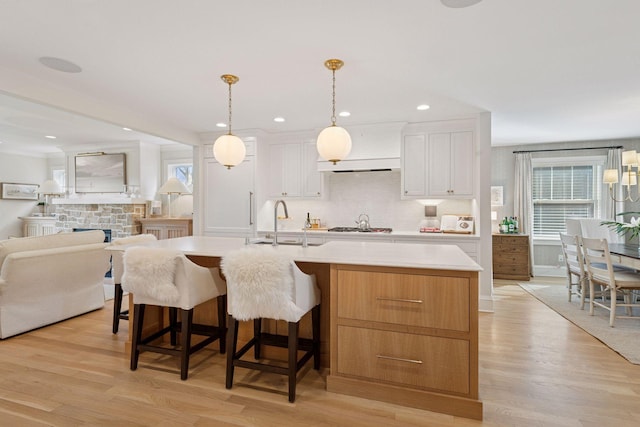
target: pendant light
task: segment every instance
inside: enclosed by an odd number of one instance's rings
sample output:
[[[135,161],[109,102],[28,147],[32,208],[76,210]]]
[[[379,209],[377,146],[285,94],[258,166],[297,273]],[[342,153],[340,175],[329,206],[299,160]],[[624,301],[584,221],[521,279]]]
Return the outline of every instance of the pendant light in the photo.
[[[335,92],[335,72],[344,65],[343,61],[338,59],[330,59],[325,62],[325,66],[332,71],[333,79],[332,104],[332,115],[331,117],[332,125],[322,130],[318,136],[317,141],[317,150],[322,158],[335,164],[339,161],[347,157],[351,150],[352,143],[349,133],[343,128],[336,125]]]
[[[242,140],[238,137],[232,134],[232,108],[231,85],[239,81],[239,77],[229,74],[225,74],[220,77],[229,86],[228,97],[229,118],[228,125],[228,133],[217,138],[213,146],[213,155],[217,161],[228,169],[241,163],[245,157],[246,153],[246,149]]]

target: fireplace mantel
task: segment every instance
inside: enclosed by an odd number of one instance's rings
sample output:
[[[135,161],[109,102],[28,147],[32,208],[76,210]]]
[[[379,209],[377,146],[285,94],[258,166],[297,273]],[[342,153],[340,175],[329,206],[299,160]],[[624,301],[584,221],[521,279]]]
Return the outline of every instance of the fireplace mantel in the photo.
[[[83,197],[61,198],[52,198],[51,203],[55,205],[101,205],[128,205],[147,204],[148,200],[140,198],[133,198],[113,196],[81,196]]]

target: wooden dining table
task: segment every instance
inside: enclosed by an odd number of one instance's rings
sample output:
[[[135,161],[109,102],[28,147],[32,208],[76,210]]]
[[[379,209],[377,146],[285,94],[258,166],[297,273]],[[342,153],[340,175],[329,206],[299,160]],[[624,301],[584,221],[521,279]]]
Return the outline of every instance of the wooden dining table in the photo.
[[[636,244],[629,244],[609,243],[609,249],[613,263],[640,270],[640,245]]]

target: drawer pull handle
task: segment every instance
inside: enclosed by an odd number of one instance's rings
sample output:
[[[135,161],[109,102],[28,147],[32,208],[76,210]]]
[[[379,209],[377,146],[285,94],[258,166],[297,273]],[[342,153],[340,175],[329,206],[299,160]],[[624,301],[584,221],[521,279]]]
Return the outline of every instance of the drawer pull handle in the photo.
[[[377,358],[382,359],[411,363],[416,364],[423,364],[423,361],[421,360],[407,359],[394,357],[381,355],[376,355]]]
[[[385,297],[377,297],[378,302],[379,301],[387,301],[402,302],[411,303],[422,304],[423,302],[422,300],[408,299],[389,298]]]

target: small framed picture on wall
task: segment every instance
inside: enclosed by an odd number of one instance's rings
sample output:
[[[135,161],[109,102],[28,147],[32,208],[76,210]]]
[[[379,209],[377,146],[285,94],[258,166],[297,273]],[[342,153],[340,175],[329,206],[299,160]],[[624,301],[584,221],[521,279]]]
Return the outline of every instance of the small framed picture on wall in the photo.
[[[29,200],[38,200],[38,185],[36,184],[5,183],[1,183],[1,195],[2,199]]]
[[[491,189],[491,205],[494,206],[501,206],[504,204],[503,197],[503,187],[501,186],[492,186]]]

